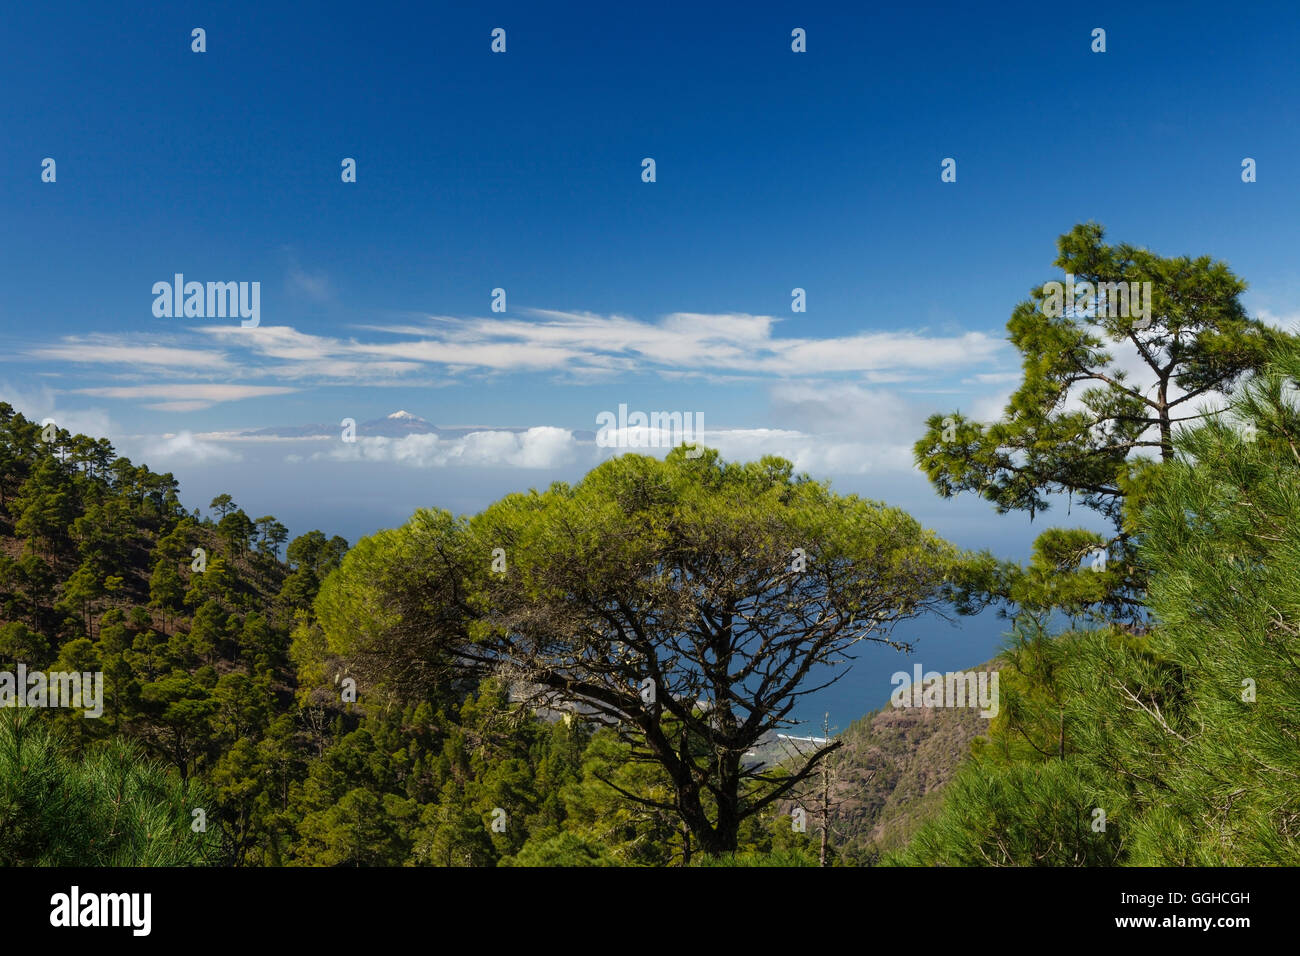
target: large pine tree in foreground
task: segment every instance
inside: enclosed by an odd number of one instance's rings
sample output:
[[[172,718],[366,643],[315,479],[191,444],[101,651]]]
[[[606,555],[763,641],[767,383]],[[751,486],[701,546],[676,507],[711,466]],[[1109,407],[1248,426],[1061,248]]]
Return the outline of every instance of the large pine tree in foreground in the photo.
[[[556,484],[544,492],[510,495],[466,522],[426,510],[403,528],[361,541],[323,588],[316,607],[329,645],[369,687],[418,698],[449,678],[498,674],[515,694],[538,707],[573,710],[613,727],[631,747],[629,759],[655,764],[671,786],[664,796],[624,790],[625,799],[675,814],[705,853],[735,852],[742,824],[770,806],[809,774],[836,744],[820,748],[788,773],[746,766],[744,756],[764,735],[788,725],[791,709],[864,643],[889,643],[892,626],[940,604],[942,584],[958,556],[954,550],[898,509],[832,492],[824,484],[794,475],[788,462],[773,458],[746,464],[723,463],[714,451],[692,459],[679,447],[662,460],[629,454],[600,465],[575,486]]]

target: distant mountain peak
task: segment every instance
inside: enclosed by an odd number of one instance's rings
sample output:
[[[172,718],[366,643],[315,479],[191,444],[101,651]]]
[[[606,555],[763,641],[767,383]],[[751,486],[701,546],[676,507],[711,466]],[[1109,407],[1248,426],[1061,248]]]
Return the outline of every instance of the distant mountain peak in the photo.
[[[393,413],[392,413],[387,416],[388,419],[417,421],[421,420],[417,416],[413,415],[405,410],[399,410]]]

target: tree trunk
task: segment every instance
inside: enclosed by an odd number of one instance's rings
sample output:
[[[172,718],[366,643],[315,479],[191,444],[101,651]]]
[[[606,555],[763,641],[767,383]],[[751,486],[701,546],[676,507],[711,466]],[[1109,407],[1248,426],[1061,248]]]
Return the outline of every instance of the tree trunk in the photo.
[[[1169,462],[1173,457],[1172,428],[1167,401],[1168,378],[1162,377],[1160,381],[1157,400],[1158,404],[1159,423],[1161,438],[1161,456],[1163,462]]]

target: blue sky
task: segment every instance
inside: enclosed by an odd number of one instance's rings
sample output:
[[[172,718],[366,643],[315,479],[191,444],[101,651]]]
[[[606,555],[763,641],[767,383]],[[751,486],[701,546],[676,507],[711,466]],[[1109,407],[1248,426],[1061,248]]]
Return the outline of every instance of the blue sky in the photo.
[[[910,464],[909,448],[927,414],[953,409],[995,415],[1019,368],[1003,330],[1013,305],[1051,277],[1055,237],[1089,218],[1105,224],[1110,240],[1225,260],[1250,284],[1249,311],[1288,328],[1298,321],[1299,20],[1290,4],[1133,4],[870,7],[752,3],[733,7],[498,4],[479,11],[429,5],[139,4],[119,8],[55,2],[0,10],[0,396],[30,416],[111,437],[121,452],[177,475],[191,507],[227,490],[252,514],[276,513],[297,533],[317,526],[352,538],[401,521],[419,505],[475,510],[507,491],[578,477],[608,452],[572,435],[617,406],[702,413],[705,440],[733,458],[777,452],[839,488],[898,503],[955,541],[1021,557],[1040,524],[996,516],[980,502],[940,502]],[[260,282],[260,324],[154,317],[152,285],[178,272],[189,280]],[[486,435],[429,440],[250,439],[246,431],[379,419],[401,408],[440,426],[478,426]],[[939,182],[943,158],[957,159],[957,183]],[[207,53],[191,52],[191,28],[207,30]],[[342,158],[356,158],[357,182],[340,182]],[[1257,160],[1258,182],[1241,182],[1242,158]],[[1106,29],[1107,52],[1090,51],[1092,28]],[[791,52],[793,28],[807,30],[807,53]],[[506,53],[490,52],[493,28],[506,29]],[[642,158],[655,158],[657,182],[641,182]],[[57,182],[41,182],[43,158],[56,159]],[[807,312],[791,312],[793,288],[806,289]],[[492,289],[506,289],[506,312],[490,311]]]

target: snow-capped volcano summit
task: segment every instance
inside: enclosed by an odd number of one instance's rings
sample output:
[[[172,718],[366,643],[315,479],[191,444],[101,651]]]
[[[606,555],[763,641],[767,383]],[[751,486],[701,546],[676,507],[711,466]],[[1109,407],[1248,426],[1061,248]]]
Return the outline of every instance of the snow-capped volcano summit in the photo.
[[[403,409],[389,414],[383,418],[364,423],[358,427],[358,435],[399,437],[411,434],[436,433],[437,429],[424,419]]]
[[[402,408],[383,417],[356,424],[356,438],[392,438],[399,439],[415,435],[435,435],[448,440],[456,440],[477,432],[495,432],[518,433],[528,430],[522,426],[457,425],[444,427],[436,426]],[[340,424],[321,423],[297,426],[280,426],[261,428],[243,433],[249,436],[291,438],[311,438],[337,440],[340,434]],[[593,432],[584,437],[595,438]]]

